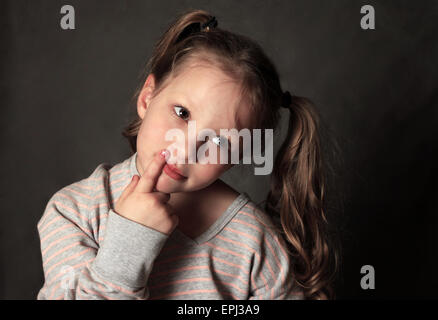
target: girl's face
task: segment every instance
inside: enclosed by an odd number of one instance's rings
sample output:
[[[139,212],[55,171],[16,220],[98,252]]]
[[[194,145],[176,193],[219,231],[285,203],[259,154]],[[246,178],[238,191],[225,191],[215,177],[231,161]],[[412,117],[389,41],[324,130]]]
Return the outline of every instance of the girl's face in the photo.
[[[219,178],[221,174],[233,166],[229,157],[228,164],[221,164],[218,157],[217,163],[201,164],[196,159],[196,163],[188,163],[188,120],[196,121],[196,138],[202,129],[212,129],[220,137],[220,129],[247,128],[250,124],[250,115],[248,106],[241,100],[240,88],[235,82],[218,69],[210,66],[198,64],[191,64],[183,69],[177,76],[171,79],[158,95],[152,97],[155,87],[154,75],[150,74],[147,79],[137,101],[137,112],[142,121],[137,138],[137,169],[141,175],[155,154],[175,143],[180,147],[185,148],[185,157],[175,151],[171,156],[179,162],[173,164],[186,178],[179,180],[174,179],[163,170],[157,181],[156,190],[167,193],[188,192],[203,189]],[[165,136],[170,129],[178,129],[184,132],[185,146],[182,142],[166,141]],[[196,153],[200,146],[206,143],[216,148],[218,156],[222,148],[207,138],[206,141],[196,141]],[[240,124],[236,123],[237,118]]]

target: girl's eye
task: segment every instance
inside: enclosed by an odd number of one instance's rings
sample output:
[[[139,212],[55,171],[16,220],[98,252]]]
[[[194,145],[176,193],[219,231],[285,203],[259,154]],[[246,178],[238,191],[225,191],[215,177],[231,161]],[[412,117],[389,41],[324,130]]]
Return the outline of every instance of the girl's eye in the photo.
[[[183,107],[179,106],[174,106],[174,108],[176,115],[184,120],[188,120],[189,116],[189,111]],[[217,136],[217,137],[212,138],[212,140],[210,140],[218,146],[221,147],[227,142],[225,138]]]
[[[188,110],[187,110],[183,107],[178,106],[174,106],[175,113],[176,113],[178,117],[182,118],[184,120],[188,120],[189,114]]]
[[[221,146],[225,145],[226,141],[225,141],[226,139],[222,137],[214,137],[213,139],[212,137],[212,142],[219,146],[219,147],[223,147]]]

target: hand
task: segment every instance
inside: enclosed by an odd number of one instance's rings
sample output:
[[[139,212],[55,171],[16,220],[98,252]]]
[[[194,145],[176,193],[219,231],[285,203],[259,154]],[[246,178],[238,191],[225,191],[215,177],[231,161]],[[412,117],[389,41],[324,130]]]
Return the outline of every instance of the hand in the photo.
[[[167,203],[170,198],[170,194],[156,191],[154,189],[158,179],[166,162],[165,158],[159,152],[151,161],[141,177],[134,175],[131,181],[125,189],[115,205],[115,212],[124,217],[141,224],[166,234],[170,235],[176,227],[179,221],[178,216],[173,214],[171,206]]]

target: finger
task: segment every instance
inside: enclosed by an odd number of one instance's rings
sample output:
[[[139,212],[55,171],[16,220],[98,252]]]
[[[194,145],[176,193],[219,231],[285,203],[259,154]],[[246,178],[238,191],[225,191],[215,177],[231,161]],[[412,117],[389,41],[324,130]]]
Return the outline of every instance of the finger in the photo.
[[[169,151],[166,150],[167,154],[164,154],[162,149],[162,151],[156,154],[152,159],[148,166],[143,173],[135,189],[136,191],[149,193],[152,192],[161,173],[163,168],[166,163],[166,158],[169,154]]]
[[[136,186],[138,181],[139,181],[139,176],[137,175],[133,175],[131,180],[129,184],[126,186],[121,195],[119,199],[125,198],[127,196],[134,190]]]

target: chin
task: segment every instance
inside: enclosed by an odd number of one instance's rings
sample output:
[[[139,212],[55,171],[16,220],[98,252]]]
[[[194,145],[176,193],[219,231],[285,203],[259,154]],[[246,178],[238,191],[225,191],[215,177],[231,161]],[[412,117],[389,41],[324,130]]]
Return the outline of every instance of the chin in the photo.
[[[182,185],[184,182],[174,180],[163,173],[163,175],[159,177],[159,178],[156,184],[155,189],[160,192],[166,193],[170,193],[185,192],[184,188]]]

